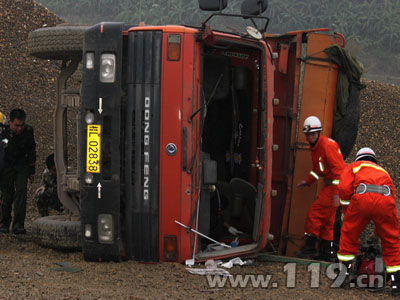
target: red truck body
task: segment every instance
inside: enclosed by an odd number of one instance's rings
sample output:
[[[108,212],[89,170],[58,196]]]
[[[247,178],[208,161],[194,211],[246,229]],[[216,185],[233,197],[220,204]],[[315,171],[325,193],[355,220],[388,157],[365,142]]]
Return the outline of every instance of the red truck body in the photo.
[[[125,208],[124,212],[111,213],[113,228],[121,228],[114,235],[114,243],[103,243],[91,235],[82,239],[85,258],[92,260],[119,259],[124,256],[140,260],[183,261],[193,258],[199,260],[243,255],[260,251],[266,246],[269,233],[274,235],[272,243],[289,254],[291,250],[288,240],[292,237],[300,238],[308,200],[312,201],[315,188],[301,193],[302,204],[294,204],[300,194],[292,192],[293,183],[307,173],[309,162],[307,147],[297,125],[308,115],[315,114],[322,119],[326,133],[331,129],[337,70],[334,65],[325,61],[301,59],[308,56],[324,57],[323,49],[338,41],[335,35],[301,31],[280,36],[267,36],[266,41],[215,31],[207,34],[202,30],[180,26],[134,27],[123,29],[121,24],[103,24],[94,26],[86,32],[84,54],[93,53],[95,58],[104,53],[115,53],[114,44],[119,45],[127,58],[128,67],[117,62],[116,67],[136,75],[131,82],[98,83],[94,90],[91,74],[94,70],[83,70],[82,99],[82,121],[88,111],[95,112],[95,123],[104,127],[104,118],[126,113],[125,124],[121,121],[118,127],[109,129],[120,157],[114,157],[112,148],[101,156],[111,157],[110,167],[119,172],[124,161],[125,183],[119,199],[113,198],[98,199],[97,186],[101,184],[103,194],[112,193],[115,187],[107,182],[112,178],[122,178],[124,174],[115,174],[104,180],[104,168],[100,162],[100,173],[94,173],[94,183],[88,185],[81,181],[86,197],[81,197],[83,226],[95,229],[99,215],[105,213],[107,205],[98,203],[118,200],[119,206]],[[225,204],[215,209],[218,194],[230,203],[227,209],[231,210],[236,201],[255,201],[239,207],[245,215],[246,205],[251,205],[251,224],[234,249],[218,245],[210,249],[209,239],[199,236],[195,231],[228,245],[235,237],[228,234],[216,236],[212,234],[212,223],[216,213],[220,216]],[[125,107],[105,104],[117,101],[106,97],[109,89],[122,90],[125,95]],[[205,161],[215,163],[216,178],[211,184],[207,184]],[[81,151],[87,156],[89,146],[86,136],[87,124],[82,123]],[[254,192],[241,191],[242,200],[235,199],[234,190],[237,184],[245,185]],[[100,96],[103,100],[103,113],[98,115],[95,110]],[[173,60],[169,59],[171,43],[178,51]],[[118,36],[121,42],[111,44],[108,39]],[[127,140],[132,125],[135,140]],[[87,160],[80,178],[87,175]],[[135,123],[129,124],[129,116],[134,116]],[[121,73],[120,78],[128,78],[132,75]],[[120,149],[124,144],[126,152],[121,155]],[[103,134],[102,143],[110,143]],[[126,162],[126,157],[131,157],[135,161]],[[212,43],[206,41],[211,35]]]

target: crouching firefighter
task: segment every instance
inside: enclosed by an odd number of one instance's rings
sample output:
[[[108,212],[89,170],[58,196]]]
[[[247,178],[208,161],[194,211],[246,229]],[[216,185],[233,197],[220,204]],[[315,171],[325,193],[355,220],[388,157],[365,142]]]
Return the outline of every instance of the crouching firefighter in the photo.
[[[332,261],[336,260],[335,250],[333,244],[333,227],[335,219],[336,210],[339,205],[339,198],[337,186],[342,171],[346,166],[338,144],[333,140],[322,135],[322,126],[320,120],[314,116],[310,116],[304,122],[303,131],[311,147],[312,165],[312,169],[306,179],[299,182],[297,187],[302,189],[306,186],[310,186],[321,177],[323,177],[325,185],[315,200],[309,208],[306,219],[304,232],[306,237],[305,245],[300,250],[296,252],[297,256],[303,258],[316,258],[322,260]],[[317,252],[316,245],[319,240],[319,256]]]
[[[360,234],[371,220],[375,223],[375,233],[380,237],[381,241],[383,259],[386,265],[386,270],[392,281],[392,293],[400,296],[400,253],[399,222],[395,200],[395,191],[392,180],[387,171],[378,165],[375,153],[371,148],[366,147],[359,150],[356,156],[355,162],[351,163],[344,169],[338,186],[340,198],[342,203],[346,201],[348,205],[344,218],[341,230],[339,249],[337,256],[342,266],[346,266],[348,270],[352,267],[355,258],[360,246],[359,239]]]

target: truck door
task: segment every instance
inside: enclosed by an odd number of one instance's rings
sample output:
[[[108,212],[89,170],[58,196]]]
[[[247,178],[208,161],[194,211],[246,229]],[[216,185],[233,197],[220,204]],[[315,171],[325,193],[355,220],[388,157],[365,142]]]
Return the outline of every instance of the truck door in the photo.
[[[320,117],[323,128],[323,135],[331,136],[333,112],[336,90],[337,66],[329,61],[323,50],[333,44],[340,42],[335,35],[317,32],[297,31],[280,36],[270,36],[269,40],[274,50],[279,53],[279,57],[275,62],[276,69],[275,76],[274,123],[274,140],[273,165],[272,221],[271,230],[275,237],[274,243],[279,247],[281,254],[293,255],[296,249],[303,245],[304,223],[308,208],[313,201],[322,183],[316,184],[302,190],[296,189],[296,185],[300,180],[305,178],[311,167],[311,158],[309,146],[305,139],[301,126],[307,116],[316,115]]]
[[[322,134],[329,137],[331,136],[336,91],[337,76],[338,70],[337,66],[327,60],[327,55],[321,51],[328,47],[337,40],[331,35],[323,35],[315,33],[309,33],[307,47],[304,59],[304,64],[303,83],[300,87],[302,92],[299,115],[299,124],[302,124],[307,117],[311,115],[316,115],[321,117],[321,121],[323,128]],[[295,190],[296,184],[307,176],[312,167],[310,150],[309,146],[301,129],[301,125],[299,125],[296,146],[296,159],[294,167],[291,204],[289,221],[288,226],[288,240],[286,254],[290,256],[302,245],[302,240],[304,236],[304,223],[308,209],[323,186],[323,180],[320,180],[311,187],[301,190]]]
[[[243,232],[239,240],[239,247],[234,250],[220,249],[214,252],[212,243],[206,239],[200,239],[198,258],[203,259],[210,257],[224,257],[257,251],[264,246],[269,229],[270,207],[270,188],[272,164],[272,109],[271,102],[273,94],[272,81],[273,68],[270,58],[270,53],[264,43],[239,44],[231,40],[220,39],[216,46],[204,46],[202,68],[202,98],[201,159],[214,161],[216,165],[216,176],[215,191],[209,192],[208,187],[203,188],[200,200],[199,228],[210,237],[222,243],[229,243],[235,237],[227,230],[230,225]],[[212,211],[207,215],[203,211]]]

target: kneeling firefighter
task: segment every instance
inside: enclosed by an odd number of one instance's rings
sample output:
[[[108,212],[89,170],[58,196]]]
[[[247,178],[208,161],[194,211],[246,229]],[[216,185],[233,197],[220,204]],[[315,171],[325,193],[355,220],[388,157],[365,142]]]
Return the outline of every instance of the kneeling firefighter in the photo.
[[[400,295],[400,253],[399,220],[396,207],[395,198],[395,191],[392,180],[388,172],[377,164],[377,159],[374,152],[371,148],[365,147],[358,151],[355,161],[347,166],[344,170],[338,187],[340,198],[347,202],[348,206],[345,213],[341,231],[339,249],[337,256],[342,266],[344,265],[349,270],[354,262],[360,246],[359,239],[360,234],[371,220],[375,223],[375,233],[381,238],[382,254],[386,267],[386,272],[391,276],[392,286],[392,293],[396,295]]]
[[[306,179],[299,182],[297,187],[301,189],[306,186],[310,186],[321,177],[323,176],[325,185],[311,206],[309,207],[305,223],[304,233],[306,237],[305,245],[295,254],[299,257],[308,258],[317,258],[323,260],[333,261],[336,259],[333,244],[333,227],[337,208],[339,205],[339,197],[337,187],[342,170],[346,166],[338,144],[333,140],[322,135],[322,126],[320,120],[315,116],[309,116],[304,122],[303,131],[311,147],[312,169]],[[316,249],[316,243],[319,238],[319,256]]]

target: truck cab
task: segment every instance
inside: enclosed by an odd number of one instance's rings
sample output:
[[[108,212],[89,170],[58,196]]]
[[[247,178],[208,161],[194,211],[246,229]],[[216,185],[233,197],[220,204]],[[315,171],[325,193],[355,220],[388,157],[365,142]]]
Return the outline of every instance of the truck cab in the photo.
[[[201,28],[178,26],[126,26],[120,23],[103,23],[90,27],[85,34],[83,56],[81,120],[81,148],[80,192],[83,252],[87,260],[117,260],[123,258],[145,261],[183,261],[190,258],[201,260],[213,257],[225,257],[257,251],[265,247],[269,230],[272,156],[272,132],[273,62],[271,49],[263,39],[209,30],[207,23]],[[230,244],[236,237],[228,232],[229,225],[240,231],[239,245],[233,248]]]

